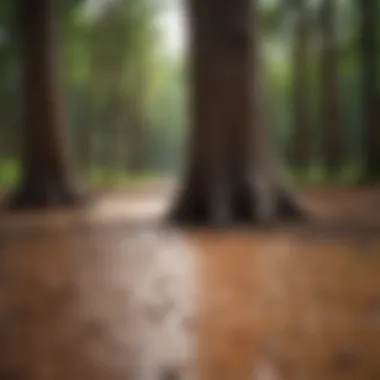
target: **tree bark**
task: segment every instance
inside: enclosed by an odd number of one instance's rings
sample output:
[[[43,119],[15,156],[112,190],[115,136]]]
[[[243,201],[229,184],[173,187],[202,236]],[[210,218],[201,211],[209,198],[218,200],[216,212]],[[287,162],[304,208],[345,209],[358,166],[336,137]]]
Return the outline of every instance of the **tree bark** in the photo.
[[[296,10],[295,8],[296,17],[294,31],[293,72],[294,108],[294,149],[292,157],[293,165],[299,169],[309,169],[311,162],[311,154],[312,148],[311,144],[312,138],[311,134],[310,105],[310,82],[309,69],[310,23],[309,11],[306,0],[298,0]]]
[[[22,180],[12,200],[13,207],[41,207],[55,204],[59,205],[72,204],[79,200],[77,191],[73,183],[69,158],[65,113],[59,87],[58,70],[58,56],[55,50],[56,46],[52,5],[52,0],[21,0],[21,9],[20,25],[21,35],[21,56],[24,67],[24,110],[22,128],[23,145],[22,166]]]
[[[259,52],[259,35],[257,1],[245,0],[190,0],[190,17],[192,37],[191,45],[192,105],[192,134],[190,144],[190,161],[184,186],[170,216],[176,223],[222,226],[240,223],[261,222],[270,220],[276,217],[297,217],[301,214],[298,206],[284,190],[277,176],[275,163],[268,140],[269,136],[265,118],[263,97],[262,74]]]
[[[378,0],[359,0],[361,15],[361,39],[362,61],[362,85],[364,128],[366,137],[364,150],[365,152],[365,171],[364,176],[368,179],[380,179],[380,96],[378,86],[379,79],[378,76],[378,67],[379,63],[378,56],[378,32],[377,25],[378,21],[377,17],[379,12],[378,4]]]
[[[334,176],[341,169],[343,160],[342,125],[339,83],[339,71],[338,67],[339,63],[339,51],[337,41],[337,24],[336,20],[338,12],[336,0],[323,0],[321,7],[322,58],[321,59],[322,77],[322,95],[321,99],[322,105],[322,158],[324,162],[324,167],[328,176]]]

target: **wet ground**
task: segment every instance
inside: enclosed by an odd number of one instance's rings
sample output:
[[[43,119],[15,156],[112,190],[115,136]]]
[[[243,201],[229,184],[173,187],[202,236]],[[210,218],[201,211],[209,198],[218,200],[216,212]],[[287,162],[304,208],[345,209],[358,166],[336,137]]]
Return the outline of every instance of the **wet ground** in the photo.
[[[279,380],[380,379],[380,216],[380,193],[375,191],[317,190],[303,195],[302,199],[314,216],[312,224],[299,226],[280,226],[267,230],[247,230],[223,232],[174,230],[154,222],[167,206],[165,197],[114,194],[100,198],[85,209],[72,212],[55,211],[42,214],[1,214],[0,219],[0,380],[69,379],[204,380]]]

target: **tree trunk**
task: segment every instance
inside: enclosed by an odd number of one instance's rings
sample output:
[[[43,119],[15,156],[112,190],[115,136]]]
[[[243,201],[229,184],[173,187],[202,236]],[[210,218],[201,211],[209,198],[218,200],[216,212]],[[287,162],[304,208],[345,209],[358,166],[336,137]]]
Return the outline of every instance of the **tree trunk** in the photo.
[[[311,162],[311,154],[312,148],[311,143],[312,139],[311,132],[310,107],[310,82],[309,69],[310,23],[309,11],[306,0],[300,0],[297,2],[296,17],[294,32],[293,70],[294,110],[294,140],[293,165],[299,169],[309,169]]]
[[[336,20],[338,12],[336,0],[323,0],[321,7],[322,59],[321,63],[322,73],[322,95],[321,99],[322,105],[322,116],[323,120],[322,127],[322,158],[324,162],[324,167],[329,177],[335,175],[341,169],[343,160],[342,127],[338,68],[339,62],[339,51],[337,41],[337,24]]]
[[[127,98],[127,113],[128,113],[126,133],[127,141],[127,170],[132,175],[141,175],[146,170],[147,162],[147,146],[148,142],[147,135],[147,126],[148,120],[146,117],[146,91],[148,83],[146,82],[147,62],[145,56],[136,54],[135,60],[133,63],[132,61],[135,78]]]
[[[133,96],[129,97],[129,118],[127,121],[127,170],[132,175],[138,175],[143,173],[144,169],[146,169],[146,151],[147,139],[145,130],[142,99],[140,95],[136,92]]]
[[[377,36],[378,32],[377,28],[378,4],[378,0],[359,0],[361,11],[361,19],[362,25],[361,29],[362,71],[363,85],[362,83],[363,101],[364,127],[366,138],[364,150],[366,152],[365,163],[365,174],[366,179],[380,179],[380,97],[378,87],[378,67],[379,63],[378,56],[378,42]]]
[[[77,143],[75,147],[77,154],[80,170],[83,177],[87,179],[89,172],[91,168],[92,146],[92,133],[93,125],[92,127],[91,103],[89,97],[90,90],[85,92],[83,91],[75,100],[76,104],[75,105],[76,112],[75,123],[76,136],[75,136]]]
[[[56,43],[54,39],[54,23],[52,11],[52,0],[22,0],[21,5],[21,18],[20,23],[22,43],[21,57],[24,65],[24,111],[23,132],[22,182],[12,201],[15,207],[38,207],[56,204],[73,204],[79,199],[72,182],[67,145],[65,112],[63,107],[57,74],[58,57],[55,51]]]
[[[106,109],[107,109],[105,120],[107,120],[107,133],[108,137],[106,141],[106,164],[107,172],[106,185],[116,185],[120,179],[120,175],[126,172],[124,167],[125,146],[124,141],[125,119],[124,121],[125,104],[124,95],[121,88],[113,87],[109,93]],[[119,82],[121,83],[121,78]]]
[[[276,217],[295,217],[300,215],[298,207],[284,190],[276,175],[274,161],[270,151],[263,101],[262,73],[259,52],[257,1],[245,0],[190,0],[190,18],[192,30],[191,72],[192,76],[192,108],[193,122],[190,161],[184,188],[171,215],[172,219],[178,223],[220,226],[242,223],[267,221]]]

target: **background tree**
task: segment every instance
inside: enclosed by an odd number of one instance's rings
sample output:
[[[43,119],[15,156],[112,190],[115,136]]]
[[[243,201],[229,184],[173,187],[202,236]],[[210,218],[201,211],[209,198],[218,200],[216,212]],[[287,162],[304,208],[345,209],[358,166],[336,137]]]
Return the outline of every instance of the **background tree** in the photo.
[[[310,57],[312,21],[310,10],[310,4],[308,0],[296,0],[294,3],[294,13],[295,19],[293,43],[293,82],[294,100],[293,104],[294,126],[294,146],[292,162],[296,168],[304,170],[310,168],[312,157],[312,135],[310,93],[311,86],[310,75]]]
[[[338,4],[336,0],[323,0],[321,4],[320,24],[322,39],[321,73],[322,79],[321,104],[322,102],[322,157],[324,164],[324,168],[329,177],[336,175],[342,166],[343,160],[342,122],[341,117],[340,92],[339,79],[339,51],[337,29]]]
[[[192,105],[193,119],[190,158],[190,162],[184,188],[172,215],[178,222],[223,225],[234,223],[258,221],[275,217],[298,216],[298,210],[285,193],[275,171],[275,166],[268,139],[268,128],[265,117],[264,90],[262,86],[258,5],[258,1],[240,0],[221,3],[215,0],[193,0],[189,2],[192,41],[191,60]]]
[[[88,61],[89,81],[87,85],[90,89],[88,103],[90,107],[92,136],[89,142],[92,147],[90,155],[96,165],[101,165],[106,171],[105,179],[109,185],[117,179],[119,173],[127,172],[135,175],[146,169],[146,148],[149,143],[148,131],[147,104],[146,97],[150,90],[151,77],[157,69],[152,68],[155,36],[152,29],[153,9],[146,0],[141,1],[113,1],[103,5],[101,11],[89,20],[88,35]]]

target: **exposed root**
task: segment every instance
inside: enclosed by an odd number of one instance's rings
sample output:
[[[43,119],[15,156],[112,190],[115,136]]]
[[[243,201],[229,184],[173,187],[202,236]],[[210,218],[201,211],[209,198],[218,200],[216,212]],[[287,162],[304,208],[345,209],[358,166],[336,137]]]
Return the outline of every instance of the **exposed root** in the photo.
[[[252,224],[255,225],[263,225],[269,222],[282,221],[294,221],[307,219],[302,208],[293,197],[284,190],[273,191],[272,194],[265,193],[248,185],[243,186],[238,186],[224,193],[219,193],[219,198],[212,194],[193,189],[183,192],[176,205],[169,215],[169,221],[181,225],[215,227],[227,227]]]
[[[25,210],[46,208],[58,206],[76,206],[82,204],[84,200],[82,196],[76,190],[71,188],[68,186],[63,186],[59,184],[42,184],[34,185],[26,184],[15,190],[14,194],[10,196],[8,203],[9,208]]]

